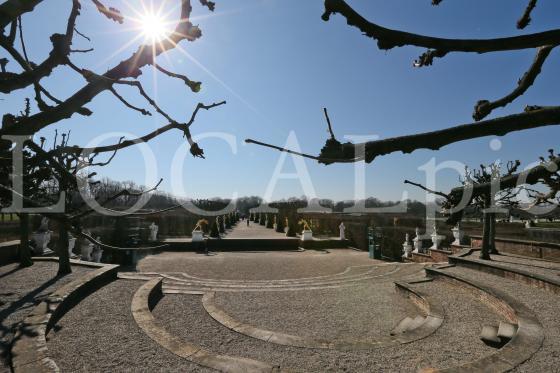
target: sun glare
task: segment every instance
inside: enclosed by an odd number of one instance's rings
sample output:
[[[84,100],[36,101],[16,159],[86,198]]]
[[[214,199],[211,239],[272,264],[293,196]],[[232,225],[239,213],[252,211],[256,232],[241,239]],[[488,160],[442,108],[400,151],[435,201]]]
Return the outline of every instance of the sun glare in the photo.
[[[161,41],[167,37],[169,33],[166,23],[164,19],[158,15],[154,14],[146,14],[141,17],[140,21],[141,25],[142,33],[147,41],[153,42],[157,42]]]

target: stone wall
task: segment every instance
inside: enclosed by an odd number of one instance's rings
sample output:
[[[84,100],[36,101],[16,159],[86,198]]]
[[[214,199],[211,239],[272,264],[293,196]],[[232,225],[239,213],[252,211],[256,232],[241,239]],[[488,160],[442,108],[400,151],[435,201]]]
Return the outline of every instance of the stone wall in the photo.
[[[560,262],[560,243],[553,243],[534,241],[500,238],[496,238],[495,241],[496,247],[498,251],[512,254],[525,256],[549,260],[558,261]],[[473,248],[480,248],[482,244],[482,237],[478,236],[471,236],[471,244]]]

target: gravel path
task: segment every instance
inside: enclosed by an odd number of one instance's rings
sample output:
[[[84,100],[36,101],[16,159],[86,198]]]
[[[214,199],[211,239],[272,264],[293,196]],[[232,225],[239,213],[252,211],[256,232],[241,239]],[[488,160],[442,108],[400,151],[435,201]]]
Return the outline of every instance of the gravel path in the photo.
[[[0,371],[9,371],[8,355],[15,328],[37,304],[58,288],[82,275],[91,269],[83,267],[72,266],[73,274],[57,277],[58,263],[38,261],[31,267],[20,269],[17,263],[8,264],[0,267]]]
[[[64,316],[47,336],[49,352],[62,371],[83,372],[205,372],[212,371],[189,362],[173,354],[154,342],[139,329],[134,320],[130,310],[132,297],[142,283],[137,281],[117,280],[100,289],[86,298]]]
[[[374,279],[364,284],[334,289],[270,292],[216,293],[215,301],[218,306],[234,318],[248,324],[260,328],[305,337],[333,339],[355,339],[374,340],[380,335],[387,335],[393,327],[405,317],[419,315],[420,311],[396,292],[393,282],[387,279],[381,282]]]
[[[413,372],[421,368],[432,366],[441,368],[474,360],[495,351],[482,343],[478,338],[483,318],[492,313],[489,309],[476,302],[472,296],[442,282],[433,282],[416,286],[441,300],[446,310],[446,320],[440,329],[430,337],[397,348],[392,347],[363,351],[344,352],[340,351],[297,348],[272,344],[230,331],[212,319],[203,309],[200,296],[186,295],[166,295],[155,308],[154,314],[158,323],[172,333],[189,342],[197,344],[217,353],[252,358],[298,371],[318,371],[325,372],[338,371],[361,372],[381,371],[394,372]],[[357,331],[361,325],[371,325],[368,315],[360,312],[358,316],[366,319],[355,317],[353,326]],[[342,306],[340,310],[334,309],[327,315],[336,321],[351,318],[336,312],[348,312]],[[284,315],[289,299],[285,299],[283,307],[269,311]],[[377,302],[369,305],[372,309],[387,301]],[[395,311],[389,308],[384,315],[388,320],[392,317],[386,314]],[[285,326],[281,329],[287,330],[293,326]],[[280,320],[280,316],[274,315],[275,320]],[[258,319],[264,323],[269,320]],[[361,336],[368,333],[361,331]],[[376,297],[368,298],[368,302]],[[288,320],[293,321],[295,317]]]
[[[535,312],[544,329],[545,339],[542,348],[529,360],[512,371],[517,372],[525,372],[529,373],[538,372],[560,372],[560,320],[559,316],[560,304],[560,296],[555,295],[540,289],[523,284],[518,282],[465,268],[456,267],[445,269],[447,271],[490,284],[505,292],[521,301]]]
[[[345,249],[339,249],[324,253],[315,251],[295,252],[222,252],[215,256],[207,256],[203,254],[179,252],[167,252],[156,255],[150,255],[140,261],[137,267],[139,272],[184,272],[198,277],[219,279],[264,280],[287,279],[317,276],[334,274],[344,271],[348,266],[380,264],[384,262],[368,259],[368,253]]]
[[[240,221],[233,229],[227,232],[226,239],[236,238],[262,239],[262,238],[283,239],[287,239],[286,235],[282,233],[277,232],[273,229],[266,228],[266,227],[254,222],[250,222],[250,227],[247,226],[246,221],[242,222]]]

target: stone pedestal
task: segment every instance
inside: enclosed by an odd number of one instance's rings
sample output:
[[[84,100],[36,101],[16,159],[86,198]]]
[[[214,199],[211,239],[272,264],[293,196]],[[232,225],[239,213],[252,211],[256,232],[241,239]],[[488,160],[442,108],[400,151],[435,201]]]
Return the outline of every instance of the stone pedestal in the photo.
[[[200,242],[204,241],[204,238],[203,233],[204,232],[196,230],[198,231],[192,231],[192,242]]]
[[[312,235],[312,231],[310,230],[303,230],[302,233],[301,240],[304,241],[312,241],[313,239]]]
[[[441,242],[446,238],[444,237],[446,236],[437,234],[437,232],[435,232],[429,237],[431,237],[433,245],[429,248],[435,250],[441,250],[441,246],[440,248]]]
[[[72,237],[68,239],[68,253],[70,258],[71,258],[76,255],[73,252],[74,246],[75,248],[76,238],[74,237]]]
[[[97,262],[95,263],[100,263],[102,257],[103,251],[100,247],[96,247],[93,251],[91,257],[92,255],[92,261]]]
[[[456,224],[458,225],[452,229],[452,232],[455,239],[453,243],[453,245],[460,245],[463,243],[464,235],[464,231],[461,229],[460,224]]]
[[[405,258],[410,258],[412,255],[412,246],[409,239],[409,235],[407,233],[405,237],[405,241],[403,244],[403,253],[402,257]]]
[[[31,239],[33,243],[34,248],[33,250],[35,255],[42,255],[45,251],[49,250],[47,246],[50,241],[51,237],[51,231],[45,231],[43,232],[34,232],[32,235]]]
[[[79,259],[86,261],[90,261],[92,260],[91,255],[93,251],[94,245],[91,243],[84,243],[81,247],[81,258]]]

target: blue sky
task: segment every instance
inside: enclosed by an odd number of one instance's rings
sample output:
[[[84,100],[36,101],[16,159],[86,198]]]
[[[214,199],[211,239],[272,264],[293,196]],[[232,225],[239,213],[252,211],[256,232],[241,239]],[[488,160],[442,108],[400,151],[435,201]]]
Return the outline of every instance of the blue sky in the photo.
[[[410,46],[381,52],[374,42],[347,25],[341,15],[333,16],[329,22],[322,21],[323,4],[322,0],[217,0],[216,13],[211,13],[194,2],[194,23],[201,27],[204,36],[195,42],[180,44],[188,56],[177,49],[158,59],[162,66],[203,82],[202,92],[193,95],[181,82],[145,68],[141,80],[163,108],[180,120],[187,120],[197,102],[210,103],[227,99],[227,105],[200,114],[192,129],[193,136],[216,133],[233,135],[237,150],[235,155],[223,140],[212,137],[200,140],[208,159],[194,159],[188,153],[181,169],[171,167],[177,151],[188,149],[179,132],[169,132],[148,143],[158,165],[153,177],[165,179],[160,189],[195,198],[238,195],[263,195],[280,156],[279,152],[243,143],[246,137],[284,146],[290,131],[295,131],[300,146],[305,152],[317,154],[328,136],[321,108],[327,107],[337,135],[376,135],[382,138],[433,130],[470,122],[474,103],[480,99],[495,99],[509,92],[534,58],[534,50],[479,55],[454,53],[435,61],[434,66],[418,69],[412,67],[412,61],[424,51]],[[522,34],[558,27],[559,2],[541,1],[533,14],[533,23],[523,33],[516,30],[515,23],[526,5],[527,0],[463,1],[445,1],[438,7],[431,6],[429,0],[348,1],[367,18],[386,27],[445,37],[484,38]],[[525,164],[535,161],[550,148],[558,148],[559,128],[547,127],[500,137],[501,147],[497,152],[489,147],[492,137],[452,144],[437,152],[420,150],[408,155],[397,153],[379,158],[366,166],[366,194],[384,199],[399,199],[406,189],[413,198],[424,199],[423,193],[402,183],[404,178],[424,182],[425,174],[417,169],[434,157],[437,162],[452,160],[472,165],[501,160],[519,159]],[[146,117],[127,109],[110,94],[102,93],[88,106],[95,114],[86,118],[77,116],[46,129],[42,134],[51,139],[55,129],[72,131],[72,143],[83,145],[91,138],[116,130],[140,136],[164,124],[164,117]],[[116,53],[139,32],[130,29],[131,21],[120,25],[105,19],[85,0],[84,10],[78,20],[78,29],[92,38],[91,44],[77,36],[74,47],[81,48],[95,47],[95,51],[86,55],[74,55],[71,60],[78,65],[102,73],[130,55],[139,45],[135,43]],[[49,35],[64,30],[71,1],[65,6],[44,2],[33,14],[24,16],[24,31],[30,58],[37,62],[43,60],[50,50]],[[306,165],[317,194],[320,198],[349,199],[354,197],[354,165],[321,165],[306,159]],[[505,109],[495,110],[493,117],[521,111],[526,104],[555,105],[559,96],[560,76],[552,67],[558,64],[558,51],[553,51],[536,83],[527,94]],[[140,151],[136,147],[119,152],[112,164],[99,173],[117,180],[133,180],[141,184],[148,183]],[[44,85],[59,98],[67,97],[84,83],[82,78],[64,68],[58,68]],[[1,98],[2,112],[19,112],[30,92],[23,90]],[[304,194],[299,183],[294,179],[279,181],[272,197],[281,198]],[[438,189],[447,190],[456,184],[458,176],[455,172],[440,172],[437,181]],[[132,90],[121,88],[120,92],[135,104],[147,108],[147,104]],[[132,14],[123,1],[105,0],[106,5],[118,7],[126,14]],[[172,189],[172,174],[184,185],[184,189]],[[293,164],[289,157],[283,172],[294,172]]]

